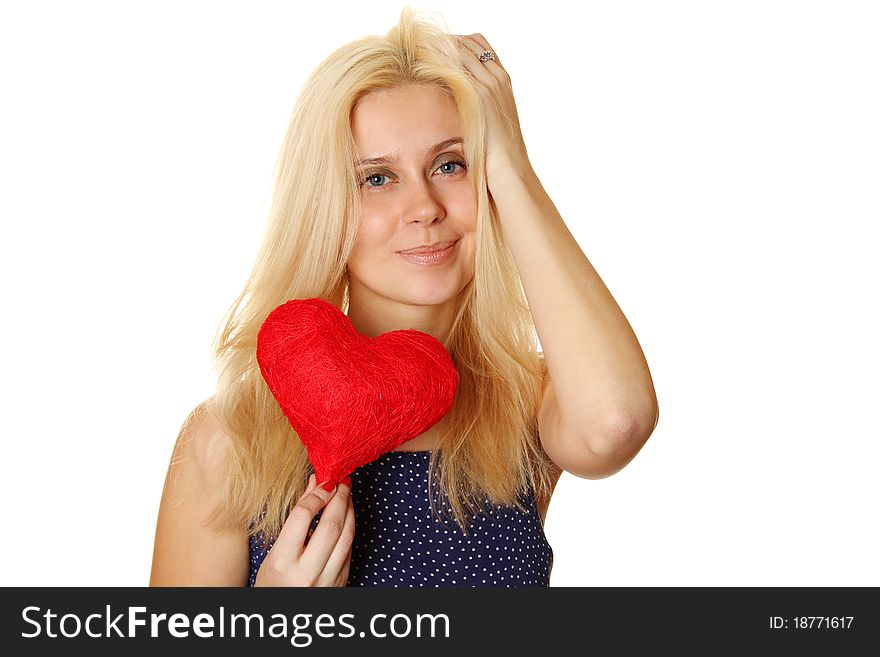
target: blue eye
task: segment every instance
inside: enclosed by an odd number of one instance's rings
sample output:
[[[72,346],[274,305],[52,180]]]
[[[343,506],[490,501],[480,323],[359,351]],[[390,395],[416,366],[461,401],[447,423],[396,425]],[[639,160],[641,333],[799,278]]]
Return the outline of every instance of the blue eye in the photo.
[[[380,170],[375,170],[367,173],[361,182],[361,187],[367,187],[371,189],[381,189],[387,186],[383,184],[369,184],[377,179],[386,178],[390,175]],[[451,171],[441,171],[441,175],[448,177],[457,175],[460,170],[466,170],[466,165],[462,160],[456,159],[452,159],[443,162],[438,166],[438,170],[451,165],[458,165],[459,169],[454,169]]]
[[[463,167],[463,163],[462,163],[455,161],[447,161],[440,165],[440,168],[450,165],[456,165],[456,164]],[[454,168],[453,171],[443,172],[446,173],[450,173],[450,174],[455,172]]]
[[[388,176],[380,173],[370,173],[362,183],[365,185],[369,183],[372,179],[377,178],[384,178]],[[367,185],[374,187],[378,185]]]

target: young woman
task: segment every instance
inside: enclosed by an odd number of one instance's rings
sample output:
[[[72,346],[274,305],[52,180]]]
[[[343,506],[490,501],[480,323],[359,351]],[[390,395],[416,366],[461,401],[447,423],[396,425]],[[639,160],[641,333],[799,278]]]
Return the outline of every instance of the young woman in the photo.
[[[546,194],[527,157],[508,74],[482,34],[457,37],[406,10],[387,36],[362,38],[332,53],[309,78],[297,102],[277,162],[269,228],[247,284],[231,309],[215,347],[219,376],[216,393],[193,410],[181,429],[167,475],[157,525],[150,585],[361,586],[548,586],[553,554],[542,528],[552,492],[562,470],[587,479],[610,476],[634,458],[657,424],[658,406],[647,364],[632,329]],[[360,334],[372,337],[400,328],[414,328],[436,337],[449,351],[460,377],[453,409],[433,428],[354,472],[348,481],[323,487],[316,481],[304,448],[263,381],[255,357],[256,334],[268,313],[288,299],[319,297],[342,308]]]

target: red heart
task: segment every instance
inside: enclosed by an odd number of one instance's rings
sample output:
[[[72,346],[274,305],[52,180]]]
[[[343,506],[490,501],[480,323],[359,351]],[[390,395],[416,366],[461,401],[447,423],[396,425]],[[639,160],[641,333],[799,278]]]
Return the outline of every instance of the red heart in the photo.
[[[262,324],[258,334],[256,355],[263,378],[308,452],[318,483],[328,480],[339,482],[356,469],[417,436],[438,422],[452,407],[459,378],[449,353],[436,338],[414,329],[396,330],[371,338],[359,334],[346,315],[336,307],[318,298],[290,300],[274,309]]]

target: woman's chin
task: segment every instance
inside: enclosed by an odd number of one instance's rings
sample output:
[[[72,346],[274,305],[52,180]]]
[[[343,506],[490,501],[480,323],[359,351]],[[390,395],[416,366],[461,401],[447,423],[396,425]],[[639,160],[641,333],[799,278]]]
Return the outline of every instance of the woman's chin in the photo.
[[[405,295],[405,302],[410,305],[423,306],[438,306],[448,303],[454,299],[454,294],[434,294],[432,295],[426,294]]]
[[[428,285],[414,285],[408,286],[408,289],[400,290],[398,298],[403,302],[411,305],[428,306],[442,305],[454,300],[456,298],[458,291],[454,285],[447,284],[439,284],[434,286]]]

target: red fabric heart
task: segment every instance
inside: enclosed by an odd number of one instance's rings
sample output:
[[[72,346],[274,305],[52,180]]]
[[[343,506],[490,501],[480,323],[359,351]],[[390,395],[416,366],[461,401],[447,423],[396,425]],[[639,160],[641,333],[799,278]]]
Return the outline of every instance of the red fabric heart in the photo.
[[[370,462],[422,433],[438,422],[452,407],[459,378],[449,353],[436,338],[414,329],[396,330],[371,338],[359,334],[346,315],[336,307],[318,298],[288,300],[270,313],[258,331],[256,355],[262,375],[280,407],[306,448],[319,484],[329,479],[338,483],[360,466]]]

